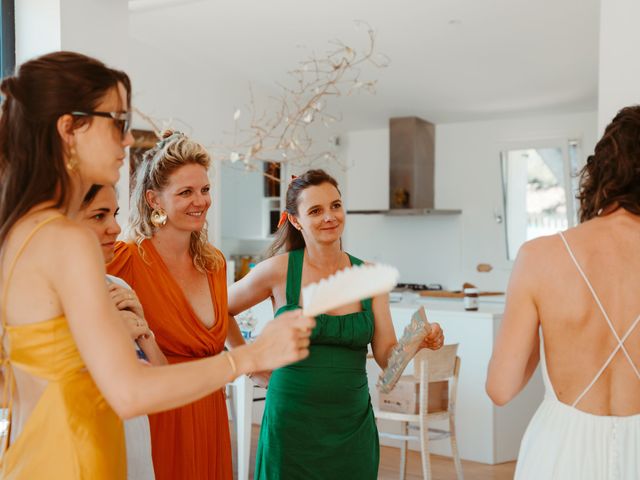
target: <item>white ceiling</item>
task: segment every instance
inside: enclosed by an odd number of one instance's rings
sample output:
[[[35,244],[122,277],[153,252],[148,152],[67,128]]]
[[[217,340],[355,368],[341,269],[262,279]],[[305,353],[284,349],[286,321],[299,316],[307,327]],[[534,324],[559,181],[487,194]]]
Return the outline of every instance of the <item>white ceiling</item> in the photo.
[[[379,79],[377,94],[342,97],[334,107],[343,113],[344,121],[349,128],[374,128],[386,126],[389,116],[417,115],[438,123],[527,115],[534,113],[569,112],[595,110],[597,105],[599,0],[368,0],[130,0],[130,35],[138,41],[162,49],[166,56],[179,55],[185,60],[209,69],[212,76],[227,75],[269,88],[287,80],[286,72],[311,51],[322,52],[330,49],[329,40],[338,39],[357,48],[367,46],[365,30],[356,28],[354,20],[364,20],[377,31],[377,50],[391,58],[391,65],[385,70],[366,69],[363,77]]]

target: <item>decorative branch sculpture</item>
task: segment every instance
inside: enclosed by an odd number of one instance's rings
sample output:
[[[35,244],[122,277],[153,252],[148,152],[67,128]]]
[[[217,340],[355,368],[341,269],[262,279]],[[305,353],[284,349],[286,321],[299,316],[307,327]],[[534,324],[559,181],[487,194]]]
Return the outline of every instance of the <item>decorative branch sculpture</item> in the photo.
[[[361,77],[361,67],[386,68],[390,62],[385,55],[375,52],[376,42],[376,32],[365,22],[356,22],[356,26],[367,27],[368,47],[361,52],[339,40],[329,42],[334,48],[321,57],[313,54],[288,73],[291,80],[291,86],[278,84],[281,94],[277,97],[269,97],[271,109],[259,112],[252,88],[249,89],[250,99],[245,116],[239,108],[233,114],[234,128],[230,144],[214,144],[210,146],[216,159],[233,163],[239,162],[245,170],[257,171],[276,182],[281,180],[262,170],[262,162],[310,166],[319,159],[339,162],[334,149],[316,149],[310,129],[316,125],[321,124],[328,128],[341,119],[341,115],[328,114],[327,103],[332,97],[347,96],[363,91],[371,94],[375,94],[376,80],[366,80]],[[174,122],[156,120],[135,108],[136,113],[148,123],[160,139],[162,131]],[[248,126],[240,127],[241,117],[248,117]]]
[[[297,165],[309,165],[321,158],[328,160],[339,161],[333,149],[314,149],[314,140],[309,128],[321,122],[327,128],[341,117],[328,113],[327,103],[330,98],[364,91],[375,94],[376,81],[361,79],[361,68],[368,65],[378,68],[387,68],[390,60],[385,56],[375,52],[375,31],[362,21],[356,24],[367,26],[369,45],[362,53],[338,40],[331,42],[334,48],[322,57],[313,55],[299,63],[298,67],[288,73],[292,80],[291,86],[279,85],[281,92],[280,96],[270,98],[273,108],[269,111],[258,112],[253,92],[250,87],[250,101],[247,108],[248,126],[242,128],[240,124],[243,113],[239,108],[233,115],[234,124],[233,139],[230,144],[213,145],[217,158],[233,163],[242,162],[244,169],[263,171],[256,164],[263,162],[286,162]]]

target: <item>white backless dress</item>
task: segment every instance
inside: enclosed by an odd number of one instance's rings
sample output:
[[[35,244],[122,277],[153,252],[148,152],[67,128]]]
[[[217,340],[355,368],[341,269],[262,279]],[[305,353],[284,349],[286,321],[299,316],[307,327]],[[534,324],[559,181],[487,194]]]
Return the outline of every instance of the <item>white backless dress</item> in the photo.
[[[640,322],[640,314],[621,338],[617,333],[591,284],[576,259],[564,236],[560,233],[563,242],[579,273],[584,280],[618,344],[593,379],[571,405],[560,402],[551,383],[547,369],[544,348],[544,339],[541,334],[540,347],[540,362],[545,390],[545,397],[529,424],[522,441],[514,479],[522,480],[640,480],[640,414],[623,417],[594,415],[577,409],[577,405],[597,381],[615,356],[621,352],[629,362],[640,382],[640,372],[624,345],[626,340]]]

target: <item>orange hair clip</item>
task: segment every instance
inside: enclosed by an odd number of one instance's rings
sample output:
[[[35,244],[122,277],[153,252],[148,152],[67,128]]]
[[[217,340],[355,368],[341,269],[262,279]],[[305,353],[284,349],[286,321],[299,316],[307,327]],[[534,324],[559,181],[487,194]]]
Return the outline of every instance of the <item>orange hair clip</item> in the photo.
[[[282,227],[287,221],[288,219],[288,215],[286,210],[282,212],[277,226],[278,229]]]

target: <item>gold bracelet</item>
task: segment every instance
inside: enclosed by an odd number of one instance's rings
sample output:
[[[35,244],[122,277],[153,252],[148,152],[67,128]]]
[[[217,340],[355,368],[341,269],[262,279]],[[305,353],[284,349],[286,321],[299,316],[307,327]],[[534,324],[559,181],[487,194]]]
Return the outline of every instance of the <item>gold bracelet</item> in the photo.
[[[237,369],[235,361],[233,357],[229,351],[224,351],[223,354],[228,360],[231,366],[232,372],[234,378],[237,377]]]

